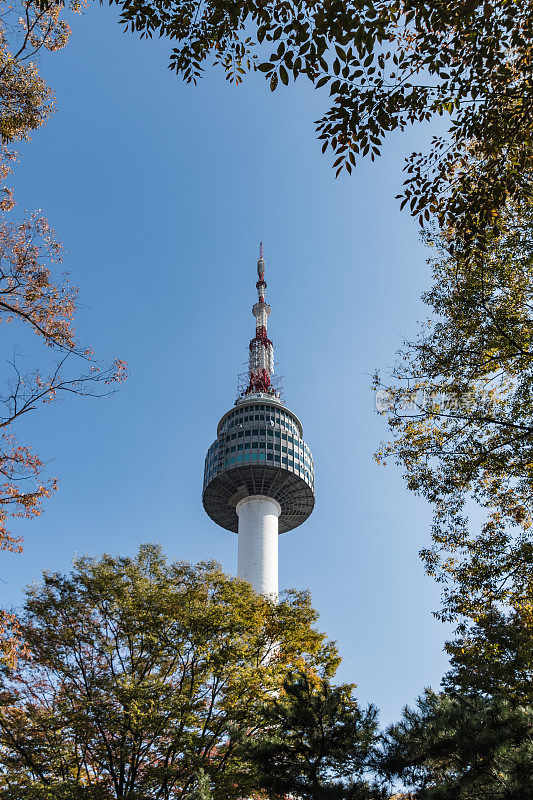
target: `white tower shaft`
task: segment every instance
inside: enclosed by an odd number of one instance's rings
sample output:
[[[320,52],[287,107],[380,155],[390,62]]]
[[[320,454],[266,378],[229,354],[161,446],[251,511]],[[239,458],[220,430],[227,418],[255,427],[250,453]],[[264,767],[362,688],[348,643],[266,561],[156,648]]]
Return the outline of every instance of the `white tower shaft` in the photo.
[[[250,582],[255,591],[277,601],[278,594],[278,518],[282,509],[276,500],[262,495],[252,495],[246,497],[239,502],[236,507],[238,518],[238,576]]]

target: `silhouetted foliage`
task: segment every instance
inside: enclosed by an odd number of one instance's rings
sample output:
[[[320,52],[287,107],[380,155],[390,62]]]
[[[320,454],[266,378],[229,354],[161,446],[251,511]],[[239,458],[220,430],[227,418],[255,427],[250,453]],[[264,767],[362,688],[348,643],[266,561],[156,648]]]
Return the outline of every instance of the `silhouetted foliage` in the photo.
[[[455,244],[471,255],[483,250],[486,235],[498,226],[499,217],[509,200],[520,201],[531,196],[533,109],[532,53],[533,31],[533,7],[530,2],[474,0],[463,4],[440,0],[361,0],[357,2],[292,0],[211,0],[201,3],[184,0],[110,0],[119,6],[122,23],[142,36],[165,36],[173,46],[169,64],[186,82],[196,82],[210,65],[221,66],[230,82],[240,83],[251,69],[263,73],[272,91],[301,77],[330,93],[330,107],[316,124],[323,150],[332,150],[335,170],[351,172],[359,157],[368,155],[375,160],[388,133],[437,117],[449,118],[448,133],[433,138],[428,152],[410,154],[402,201],[421,222],[437,213],[442,227],[455,229]]]

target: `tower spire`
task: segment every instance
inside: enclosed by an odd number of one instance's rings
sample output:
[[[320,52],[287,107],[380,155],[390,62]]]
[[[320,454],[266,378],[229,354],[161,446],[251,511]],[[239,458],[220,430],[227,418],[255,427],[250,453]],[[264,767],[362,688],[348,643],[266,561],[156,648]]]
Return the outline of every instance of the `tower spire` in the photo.
[[[250,341],[249,350],[248,384],[244,394],[247,395],[258,392],[274,394],[274,390],[271,384],[271,376],[274,371],[273,344],[267,334],[267,321],[271,311],[270,307],[265,301],[266,289],[267,285],[265,281],[265,263],[263,255],[263,244],[261,241],[259,251],[259,258],[257,264],[258,279],[256,283],[258,299],[252,308],[252,313],[256,320],[256,329],[254,338]]]

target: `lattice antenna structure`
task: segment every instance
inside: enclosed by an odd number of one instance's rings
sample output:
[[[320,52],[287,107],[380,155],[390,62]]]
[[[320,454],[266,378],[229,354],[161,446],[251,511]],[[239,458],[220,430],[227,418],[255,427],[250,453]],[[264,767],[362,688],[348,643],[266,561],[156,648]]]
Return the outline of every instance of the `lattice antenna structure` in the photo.
[[[258,392],[275,395],[275,389],[272,384],[272,376],[274,372],[274,351],[273,342],[268,338],[267,329],[268,318],[271,312],[271,307],[265,301],[267,285],[265,279],[265,263],[263,253],[263,245],[261,241],[257,270],[258,278],[256,285],[258,299],[251,309],[256,321],[255,335],[249,344],[248,383],[243,394],[247,395]]]
[[[271,386],[274,391],[270,394],[284,404],[285,402],[284,380],[285,376],[278,373],[271,376]],[[238,400],[247,396],[250,378],[248,368],[246,371],[238,373],[237,378],[237,396]],[[243,366],[247,367],[249,365],[245,364]]]

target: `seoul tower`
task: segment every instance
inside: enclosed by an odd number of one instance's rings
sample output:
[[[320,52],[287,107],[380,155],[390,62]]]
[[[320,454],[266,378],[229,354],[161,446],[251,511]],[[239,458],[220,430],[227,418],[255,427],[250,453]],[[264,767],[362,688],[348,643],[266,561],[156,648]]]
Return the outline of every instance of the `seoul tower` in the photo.
[[[205,460],[203,491],[203,505],[210,518],[226,530],[238,533],[238,576],[250,582],[254,590],[276,600],[278,595],[278,535],[300,526],[311,514],[315,502],[313,461],[310,449],[304,441],[302,424],[296,415],[285,406],[271,381],[274,370],[273,345],[267,334],[267,322],[271,309],[266,300],[265,264],[262,243],[257,266],[258,279],[256,284],[258,299],[251,309],[256,322],[255,335],[250,342],[246,389],[238,397],[233,407],[222,416],[217,428],[217,438],[209,448]]]

